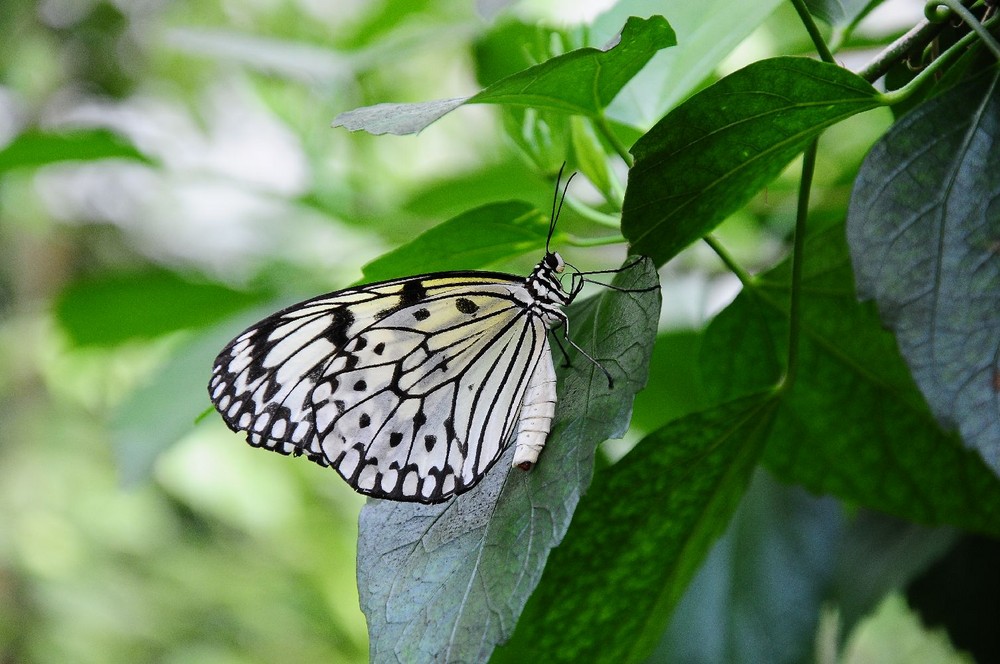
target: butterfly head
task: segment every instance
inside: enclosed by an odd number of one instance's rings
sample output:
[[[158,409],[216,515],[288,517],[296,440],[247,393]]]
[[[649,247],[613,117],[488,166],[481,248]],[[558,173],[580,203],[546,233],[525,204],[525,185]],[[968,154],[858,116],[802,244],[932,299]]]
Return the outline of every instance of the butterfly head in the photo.
[[[547,251],[542,263],[552,272],[558,274],[562,274],[565,269],[565,262],[560,255],[556,252]]]

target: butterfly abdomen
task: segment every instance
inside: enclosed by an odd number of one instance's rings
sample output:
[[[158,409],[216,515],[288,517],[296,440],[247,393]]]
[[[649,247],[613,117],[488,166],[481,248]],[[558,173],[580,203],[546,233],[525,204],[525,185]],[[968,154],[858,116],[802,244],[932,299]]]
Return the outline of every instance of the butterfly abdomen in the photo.
[[[543,348],[532,374],[523,399],[519,416],[515,450],[512,465],[523,470],[530,470],[536,462],[544,446],[551,427],[551,422],[554,416],[556,401],[556,377],[551,352],[546,338],[543,343]]]

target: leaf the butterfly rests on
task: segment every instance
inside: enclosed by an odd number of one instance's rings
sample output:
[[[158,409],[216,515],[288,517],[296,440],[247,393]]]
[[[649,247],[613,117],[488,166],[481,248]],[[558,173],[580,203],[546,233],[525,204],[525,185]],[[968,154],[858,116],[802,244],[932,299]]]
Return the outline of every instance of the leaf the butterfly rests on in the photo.
[[[246,432],[248,443],[284,454],[303,455],[322,466],[331,466],[357,491],[377,498],[434,503],[471,489],[500,458],[512,438],[516,447],[512,464],[527,470],[535,463],[548,435],[556,401],[555,374],[547,336],[550,325],[568,323],[562,309],[582,290],[586,273],[574,272],[568,291],[558,280],[566,265],[558,254],[548,251],[527,278],[502,273],[463,271],[435,273],[385,281],[334,292],[289,307],[250,327],[225,347],[216,359],[209,387],[210,397],[231,430]]]

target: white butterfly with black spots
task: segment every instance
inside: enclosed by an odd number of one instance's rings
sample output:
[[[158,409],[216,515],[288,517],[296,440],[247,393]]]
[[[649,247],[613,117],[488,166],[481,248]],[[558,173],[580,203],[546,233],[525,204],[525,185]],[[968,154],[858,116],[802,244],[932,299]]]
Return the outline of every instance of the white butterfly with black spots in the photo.
[[[497,272],[459,271],[419,275],[345,289],[293,305],[253,325],[228,344],[216,358],[209,386],[210,398],[231,430],[245,432],[250,445],[298,456],[335,469],[357,492],[379,498],[435,504],[471,489],[499,459],[513,438],[516,447],[512,465],[527,470],[535,464],[548,436],[556,404],[556,377],[547,334],[551,325],[560,324],[568,335],[568,321],[562,309],[579,294],[589,273],[574,271],[570,288],[565,291],[559,279],[566,265],[558,253],[547,251],[527,278]],[[553,210],[550,237],[558,214]]]

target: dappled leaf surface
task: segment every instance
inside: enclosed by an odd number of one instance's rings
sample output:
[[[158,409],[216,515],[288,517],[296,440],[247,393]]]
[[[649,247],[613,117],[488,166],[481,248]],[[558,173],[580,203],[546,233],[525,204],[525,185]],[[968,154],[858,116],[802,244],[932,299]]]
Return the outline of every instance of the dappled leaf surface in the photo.
[[[1000,78],[993,72],[938,95],[907,114],[872,149],[859,172],[849,210],[847,230],[860,297],[875,300],[884,322],[894,330],[902,353],[940,425],[960,432],[965,443],[979,452],[996,473],[1000,474],[1000,148]]]
[[[479,485],[464,495],[438,506],[371,500],[361,512],[359,537],[358,584],[369,626],[372,661],[484,661],[497,643],[509,637],[523,607],[539,579],[551,548],[561,541],[582,492],[590,483],[595,448],[603,439],[621,435],[628,425],[633,395],[643,386],[656,328],[660,298],[658,290],[636,293],[607,291],[568,308],[574,340],[598,358],[617,379],[611,391],[603,374],[581,357],[575,357],[572,368],[559,367],[559,401],[551,435],[537,466],[529,474],[510,467],[513,446]],[[614,285],[640,289],[657,284],[657,274],[647,259],[616,276]]]
[[[54,133],[36,131],[26,132],[20,135],[0,150],[0,173],[16,168],[35,167],[63,161],[89,161],[110,158],[117,158],[143,161],[149,163],[149,159],[125,138],[112,132],[102,129]]]
[[[880,104],[878,93],[867,82],[843,68],[805,58],[782,57],[756,62],[732,74],[695,95],[668,114],[630,149],[636,160],[630,172],[623,208],[622,230],[635,252],[651,256],[659,266],[742,206],[778,174],[826,127]]]
[[[671,423],[646,437],[620,462],[598,474],[578,510],[565,540],[553,553],[539,587],[526,608],[512,642],[493,659],[506,662],[541,661],[642,662],[659,640],[672,610],[714,540],[724,531],[761,453],[776,403],[772,394],[762,394],[722,404]]]
[[[334,127],[342,126],[352,131],[362,130],[375,134],[403,134],[416,133],[455,108],[465,103],[509,104],[586,115],[595,115],[608,105],[625,84],[640,70],[658,50],[674,45],[677,39],[667,22],[661,15],[645,19],[631,17],[625,25],[618,42],[608,49],[582,48],[574,50],[499,80],[471,97],[406,104],[382,104],[350,110],[337,116],[333,122]]]
[[[545,248],[549,227],[549,220],[530,204],[518,201],[512,201],[485,205],[466,212],[433,227],[409,242],[383,255],[363,268],[365,282],[439,271],[482,268],[509,258],[531,252],[540,252]]]
[[[798,483],[815,492],[834,494],[847,501],[885,511],[924,524],[950,523],[981,532],[1000,533],[1000,483],[978,456],[938,428],[900,357],[893,336],[881,328],[874,307],[858,304],[853,292],[851,271],[842,227],[834,226],[806,239],[798,374],[793,386],[784,394],[763,460],[784,481]],[[789,267],[787,262],[760,277],[755,287],[743,293],[710,325],[701,350],[706,389],[718,398],[727,398],[774,383],[769,369],[785,356],[789,325],[787,314]],[[746,321],[760,321],[748,332]],[[774,357],[765,360],[768,348],[773,349]]]

